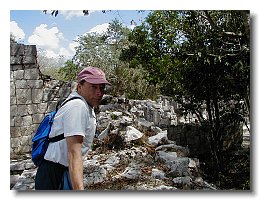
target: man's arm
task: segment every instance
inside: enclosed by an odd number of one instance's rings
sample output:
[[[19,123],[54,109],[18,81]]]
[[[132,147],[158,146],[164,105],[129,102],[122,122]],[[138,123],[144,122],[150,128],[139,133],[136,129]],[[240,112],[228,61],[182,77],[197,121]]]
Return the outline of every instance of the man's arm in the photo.
[[[83,179],[83,163],[81,149],[83,141],[83,136],[77,135],[73,136],[67,137],[66,138],[68,149],[68,157],[69,169],[70,177],[73,189],[74,190],[84,190]]]

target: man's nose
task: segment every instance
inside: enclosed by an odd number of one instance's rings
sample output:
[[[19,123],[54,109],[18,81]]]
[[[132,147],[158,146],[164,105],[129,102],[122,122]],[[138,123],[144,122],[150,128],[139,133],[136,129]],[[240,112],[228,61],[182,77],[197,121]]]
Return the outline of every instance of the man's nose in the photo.
[[[99,86],[96,88],[96,92],[97,96],[102,96],[104,93],[104,89],[101,87]]]

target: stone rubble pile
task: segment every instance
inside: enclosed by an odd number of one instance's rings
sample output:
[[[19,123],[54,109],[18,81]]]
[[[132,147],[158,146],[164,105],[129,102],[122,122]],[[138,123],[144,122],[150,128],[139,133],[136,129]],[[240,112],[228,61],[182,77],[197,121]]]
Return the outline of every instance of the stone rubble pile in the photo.
[[[169,140],[167,136],[167,130],[163,130],[166,125],[177,123],[181,120],[174,112],[174,105],[170,105],[168,100],[157,102],[149,101],[129,101],[123,98],[114,98],[107,95],[97,113],[97,119],[98,127],[93,145],[93,151],[88,154],[84,159],[84,184],[86,190],[217,190],[214,186],[204,181],[200,175],[199,159],[189,157],[189,149],[178,145],[173,141]],[[34,190],[34,181],[36,169],[28,155],[28,159],[19,160],[11,160],[11,177],[10,188],[14,190]]]

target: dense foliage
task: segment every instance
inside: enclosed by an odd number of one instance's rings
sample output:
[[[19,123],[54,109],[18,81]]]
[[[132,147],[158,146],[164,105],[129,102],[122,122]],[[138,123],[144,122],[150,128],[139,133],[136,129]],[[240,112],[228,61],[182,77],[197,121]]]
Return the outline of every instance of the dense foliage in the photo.
[[[144,70],[142,68],[130,69],[128,63],[119,60],[122,49],[127,48],[130,44],[128,37],[129,33],[130,35],[131,30],[121,24],[118,20],[114,20],[111,24],[110,22],[108,29],[105,33],[101,34],[92,33],[81,36],[78,40],[79,45],[76,49],[76,53],[74,58],[74,62],[80,67],[89,66],[94,66],[98,67],[102,69],[106,72],[107,77],[113,86],[110,91],[113,95],[117,96],[124,95],[128,98],[136,99],[155,98],[159,93],[159,89],[155,86],[149,85],[147,80],[144,78],[145,76]]]
[[[250,75],[250,46],[249,11],[154,11],[147,18],[143,24],[132,31],[129,38],[131,45],[123,50],[120,59],[129,62],[130,67],[143,67],[146,71],[146,77],[149,83],[156,84],[160,83],[162,93],[173,97],[176,101],[182,105],[183,111],[191,112],[197,115],[200,122],[203,126],[209,127],[208,132],[208,137],[210,142],[212,162],[216,168],[215,172],[213,176],[219,179],[219,172],[223,170],[223,154],[226,149],[231,148],[225,142],[231,138],[238,137],[237,132],[241,123],[245,117],[249,117]],[[204,108],[206,108],[206,115],[203,115]],[[237,131],[233,131],[236,126]]]

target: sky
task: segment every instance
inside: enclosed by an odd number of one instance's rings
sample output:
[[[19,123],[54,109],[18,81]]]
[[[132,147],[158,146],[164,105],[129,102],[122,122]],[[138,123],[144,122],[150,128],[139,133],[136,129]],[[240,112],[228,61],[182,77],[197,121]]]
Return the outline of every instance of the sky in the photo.
[[[10,31],[17,41],[24,44],[36,45],[37,49],[41,49],[45,51],[48,58],[57,58],[60,56],[71,58],[75,53],[75,46],[77,46],[76,40],[78,36],[91,32],[102,33],[106,31],[110,22],[115,19],[119,20],[124,26],[133,29],[135,25],[139,25],[143,21],[150,11],[146,10],[139,12],[136,10],[108,10],[104,13],[100,10],[90,10],[88,15],[83,15],[83,10],[60,10],[56,17],[50,14],[52,10],[48,10],[46,14],[41,10],[10,10]],[[133,19],[135,23],[131,23]]]

